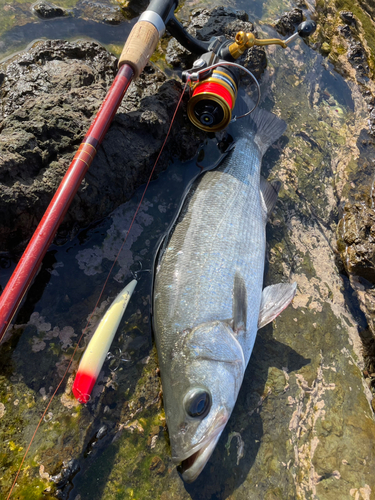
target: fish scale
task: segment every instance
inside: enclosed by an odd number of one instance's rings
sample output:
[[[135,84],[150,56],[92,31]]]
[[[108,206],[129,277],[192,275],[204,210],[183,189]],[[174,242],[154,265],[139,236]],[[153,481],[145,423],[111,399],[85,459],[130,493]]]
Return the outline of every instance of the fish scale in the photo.
[[[198,180],[183,208],[156,274],[154,299],[156,328],[162,349],[162,357],[166,364],[175,341],[175,335],[187,328],[192,328],[202,323],[214,320],[225,320],[232,317],[232,294],[235,272],[239,271],[245,281],[247,290],[257,290],[257,294],[249,300],[253,306],[248,308],[247,323],[251,331],[258,320],[264,264],[265,246],[265,229],[266,213],[262,205],[260,195],[260,177],[261,155],[257,146],[252,138],[241,138],[236,144],[235,148],[217,170],[207,172]],[[246,362],[250,355],[252,346],[243,344]]]

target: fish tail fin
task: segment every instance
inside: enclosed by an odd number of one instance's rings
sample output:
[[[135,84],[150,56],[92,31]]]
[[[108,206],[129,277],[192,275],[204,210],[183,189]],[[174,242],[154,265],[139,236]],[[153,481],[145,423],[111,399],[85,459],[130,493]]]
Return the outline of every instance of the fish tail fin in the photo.
[[[250,134],[254,136],[254,141],[257,145],[262,155],[264,155],[270,145],[282,136],[287,126],[284,120],[279,118],[274,114],[261,108],[256,108],[248,117],[242,118],[234,123],[235,132],[245,136]],[[244,91],[240,91],[238,97],[235,110],[235,115],[240,116],[246,113],[254,107],[254,103],[248,95]]]

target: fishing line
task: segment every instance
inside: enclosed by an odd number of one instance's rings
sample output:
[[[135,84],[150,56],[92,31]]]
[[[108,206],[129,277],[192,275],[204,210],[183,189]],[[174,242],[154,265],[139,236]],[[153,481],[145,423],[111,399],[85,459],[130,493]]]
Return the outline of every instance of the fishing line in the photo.
[[[183,89],[175,110],[166,136],[152,169],[147,182],[140,201],[135,212],[128,230],[118,253],[109,271],[94,308],[79,338],[67,367],[61,379],[51,397],[39,421],[26,450],[7,498],[9,500],[15,486],[25,460],[39,428],[51,404],[69,371],[78,348],[81,341],[99,304],[114,267],[127,240],[128,236],[137,216],[143,202],[144,198],[157,164],[163,151],[169,136],[178,110],[184,95],[187,86],[187,82]]]

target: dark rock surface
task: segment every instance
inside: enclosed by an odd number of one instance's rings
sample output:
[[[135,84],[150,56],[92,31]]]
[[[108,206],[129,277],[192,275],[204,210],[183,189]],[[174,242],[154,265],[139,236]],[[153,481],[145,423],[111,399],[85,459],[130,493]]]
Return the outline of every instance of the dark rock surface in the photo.
[[[346,23],[350,25],[355,25],[356,23],[355,17],[354,16],[352,12],[348,11],[341,11],[340,14],[341,19]]]
[[[149,2],[148,0],[124,0],[121,2],[121,6],[122,10],[126,16],[131,18],[139,15],[146,10],[147,6],[148,6]]]
[[[61,17],[67,15],[67,11],[64,9],[44,1],[42,1],[33,5],[33,9],[36,14],[40,17],[44,19],[51,19],[57,17]]]
[[[117,25],[125,21],[125,18],[123,14],[119,5],[114,5],[100,1],[90,0],[80,0],[77,4],[75,9],[78,13],[81,18],[87,20],[93,20],[96,22],[114,25]]]
[[[343,217],[340,222],[338,228],[339,239],[338,240],[338,247],[347,272],[367,280],[371,285],[375,285],[375,212],[372,208],[368,208],[364,203],[346,203]]]
[[[1,66],[0,107],[0,210],[2,215],[0,223],[0,250],[11,250],[18,246],[22,247],[35,229],[107,92],[117,70],[117,60],[98,44],[86,42],[71,43],[60,41],[39,42],[31,50],[16,57],[9,64]],[[165,79],[164,75],[149,67],[137,82],[131,86],[108,133],[65,218],[59,234],[63,241],[74,227],[78,228],[104,216],[132,196],[134,189],[146,180],[164,139],[181,91],[180,84]],[[184,158],[193,155],[200,140],[181,111],[167,147],[159,163],[158,169],[164,169],[171,154]]]
[[[344,214],[338,225],[337,232],[337,244],[341,259],[361,309],[365,316],[368,326],[368,330],[364,330],[361,335],[362,339],[365,368],[369,374],[375,371],[375,250],[375,210],[369,207],[362,201],[361,203],[347,203],[344,208]],[[371,389],[375,394],[375,384]]]
[[[298,8],[293,8],[290,12],[286,12],[281,16],[279,20],[277,20],[274,26],[277,32],[284,36],[294,34],[296,26],[303,21],[303,15],[302,10]]]
[[[350,63],[354,67],[358,74],[357,76],[357,80],[362,81],[368,77],[369,73],[369,67],[367,63],[367,56],[362,44],[358,41],[352,39],[349,43],[349,48],[347,56]]]

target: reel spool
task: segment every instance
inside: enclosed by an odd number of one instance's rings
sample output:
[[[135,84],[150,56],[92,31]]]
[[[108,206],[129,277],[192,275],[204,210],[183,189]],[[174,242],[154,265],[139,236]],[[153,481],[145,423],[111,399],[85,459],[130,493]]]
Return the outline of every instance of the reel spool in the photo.
[[[190,121],[198,128],[207,132],[217,132],[223,130],[232,122],[249,115],[258,106],[260,99],[260,89],[258,81],[252,73],[246,68],[236,63],[223,61],[207,67],[205,61],[198,59],[195,63],[192,70],[186,71],[182,73],[182,79],[188,83],[193,91],[189,101],[187,111]],[[235,106],[237,95],[240,71],[247,73],[253,80],[257,89],[258,97],[256,102],[253,108],[243,115],[232,117],[232,112]]]
[[[193,86],[193,92],[188,104],[187,112],[190,120],[195,126],[207,132],[215,132],[225,129],[232,119],[232,112],[237,98],[238,82],[238,78],[236,74],[223,66],[219,66],[212,71],[212,76]]]

